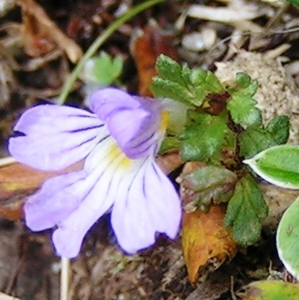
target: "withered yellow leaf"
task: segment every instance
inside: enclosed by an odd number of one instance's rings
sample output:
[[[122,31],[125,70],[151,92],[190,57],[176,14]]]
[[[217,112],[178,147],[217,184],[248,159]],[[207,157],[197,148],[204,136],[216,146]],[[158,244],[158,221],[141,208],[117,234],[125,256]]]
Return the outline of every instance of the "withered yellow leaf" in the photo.
[[[208,214],[198,210],[194,212],[184,214],[183,219],[182,239],[183,251],[184,256],[188,271],[189,280],[193,283],[200,277],[204,277],[207,273],[216,269],[227,259],[231,259],[237,252],[237,246],[230,234],[229,230],[223,227],[223,221],[225,213],[225,207],[219,205],[211,207]]]

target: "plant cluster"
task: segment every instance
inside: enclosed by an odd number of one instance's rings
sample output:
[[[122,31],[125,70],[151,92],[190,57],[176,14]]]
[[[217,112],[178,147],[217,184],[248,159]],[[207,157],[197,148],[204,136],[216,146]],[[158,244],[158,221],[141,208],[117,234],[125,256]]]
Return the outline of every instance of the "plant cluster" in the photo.
[[[207,210],[211,204],[218,204],[222,202],[229,202],[224,223],[226,227],[232,226],[232,235],[236,242],[243,246],[251,245],[259,239],[261,228],[261,219],[267,216],[268,209],[258,185],[259,179],[243,160],[251,158],[260,152],[271,147],[287,143],[289,133],[289,120],[287,116],[276,116],[268,124],[264,124],[261,111],[257,108],[254,96],[258,87],[258,82],[253,80],[247,75],[243,73],[236,74],[235,86],[224,87],[212,72],[196,68],[190,69],[187,65],[181,66],[169,57],[162,55],[158,58],[156,66],[159,76],[154,79],[151,87],[154,94],[157,98],[171,98],[186,105],[185,125],[180,132],[174,132],[170,127],[169,136],[165,138],[161,152],[177,149],[184,161],[202,161],[204,165],[188,174],[184,177],[194,189],[196,197],[192,199],[192,203],[187,203],[185,208]]]

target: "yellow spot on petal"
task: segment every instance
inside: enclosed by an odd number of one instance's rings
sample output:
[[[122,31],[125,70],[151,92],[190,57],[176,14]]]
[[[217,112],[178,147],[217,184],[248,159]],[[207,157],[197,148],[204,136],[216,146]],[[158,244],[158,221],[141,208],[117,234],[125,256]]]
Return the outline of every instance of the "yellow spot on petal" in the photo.
[[[125,155],[117,144],[116,142],[112,147],[111,145],[110,151],[107,158],[111,161],[113,162],[117,160],[119,163],[119,167],[127,169],[131,167],[132,163],[132,160]]]
[[[160,129],[163,133],[165,132],[167,127],[169,124],[169,112],[165,110],[164,109],[161,113],[161,120]]]
[[[123,159],[120,166],[127,169],[131,167],[132,163],[131,159],[130,159],[122,153],[124,158]]]

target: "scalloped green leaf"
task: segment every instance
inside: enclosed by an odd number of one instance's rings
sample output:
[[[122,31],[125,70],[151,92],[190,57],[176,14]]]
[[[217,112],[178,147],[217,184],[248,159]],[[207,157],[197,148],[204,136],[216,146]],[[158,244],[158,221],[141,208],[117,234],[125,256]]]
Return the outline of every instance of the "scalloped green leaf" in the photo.
[[[260,128],[248,128],[247,130],[241,133],[238,137],[239,142],[240,146],[240,155],[245,157],[246,158],[252,157],[263,150],[273,146],[278,145],[277,144],[274,140],[271,135],[266,129]]]
[[[169,98],[183,103],[190,106],[190,104],[194,105],[199,106],[203,103],[205,96],[206,95],[202,92],[203,93],[197,93],[197,95],[192,94],[186,87],[176,82],[165,79],[158,77],[154,77],[153,80],[152,84],[150,84],[150,88],[155,97],[160,98]]]
[[[202,69],[198,68],[195,68],[191,70],[189,79],[192,84],[196,87],[200,87],[199,88],[211,93],[215,94],[219,94],[223,92],[225,90],[224,89],[221,83],[217,77],[210,71],[206,71]]]
[[[244,158],[249,158],[266,149],[277,145],[286,143],[288,139],[289,135],[289,117],[285,116],[277,116],[269,122],[266,128],[260,127],[250,127],[245,130],[239,134],[238,138],[240,146],[240,155],[246,157]]]
[[[166,78],[170,81],[176,82],[184,87],[185,83],[184,78],[183,78],[181,73],[182,69],[181,65],[177,62],[169,57],[163,54],[162,54],[158,56],[156,63],[156,69],[158,73],[161,78]]]
[[[268,212],[268,208],[265,202],[262,194],[256,182],[249,174],[241,178],[236,185],[234,193],[228,204],[227,212],[225,217],[224,224],[227,227],[232,226],[232,235],[236,242],[243,246],[247,246],[253,244],[259,239],[261,230],[261,219],[267,216]]]
[[[90,83],[94,83],[100,86],[107,86],[113,83],[118,79],[121,74],[123,67],[123,59],[119,56],[115,56],[114,58],[105,52],[101,52],[99,56],[93,57],[87,61],[82,72],[81,76],[82,80],[86,82],[86,84]]]
[[[151,90],[155,96],[161,98],[166,97],[194,106],[201,106],[203,103],[205,98],[208,93],[220,93],[224,91],[224,88],[216,76],[212,73],[198,68],[190,69],[186,64],[182,66],[171,58],[161,54],[158,58],[156,64],[156,69],[159,76],[153,78],[153,82],[150,86]]]
[[[271,135],[273,139],[278,145],[286,143],[289,137],[289,130],[290,124],[289,117],[287,116],[281,115],[272,119],[268,124],[266,128],[266,129]]]
[[[255,126],[262,125],[262,117],[261,112],[256,106],[256,101],[253,97],[257,90],[258,86],[258,81],[250,81],[250,84],[248,81],[249,76],[243,73],[237,73],[237,79],[238,87],[233,89],[232,88],[228,89],[231,97],[227,104],[227,108],[230,112],[233,120],[235,123],[240,124],[246,127],[251,126]]]
[[[184,161],[209,161],[215,157],[220,155],[220,150],[222,145],[224,141],[225,135],[228,129],[226,121],[227,119],[225,114],[217,116],[213,116],[206,114],[197,114],[197,119],[186,127],[185,131],[179,136],[182,142],[181,149],[181,155]]]
[[[251,77],[245,73],[239,72],[236,75],[236,82],[239,87],[243,88],[247,88],[251,83]]]

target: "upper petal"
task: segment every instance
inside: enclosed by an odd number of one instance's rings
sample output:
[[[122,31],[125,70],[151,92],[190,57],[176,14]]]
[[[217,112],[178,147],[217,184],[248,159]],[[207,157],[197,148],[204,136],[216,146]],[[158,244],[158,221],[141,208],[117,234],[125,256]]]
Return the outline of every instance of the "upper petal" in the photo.
[[[140,102],[136,99],[124,91],[114,88],[104,88],[97,91],[92,95],[91,100],[91,110],[97,114],[100,119],[106,122],[116,112],[120,110],[132,110],[140,108]]]
[[[65,106],[45,105],[41,105],[30,109],[23,114],[13,129],[23,135],[16,136],[9,139],[9,152],[20,162],[41,170],[60,170],[86,157],[93,147],[98,143],[99,139],[103,138],[108,135],[106,126],[100,121],[96,115],[80,109]]]
[[[152,153],[154,148],[156,152],[157,147],[153,146],[158,144],[164,133],[161,134],[160,130],[162,107],[157,101],[148,98],[134,97],[129,95],[125,92],[117,89],[107,88],[94,93],[91,99],[92,110],[106,123],[110,133],[116,140],[123,152],[129,157],[133,159],[144,157]]]
[[[170,238],[175,238],[178,232],[181,216],[181,210],[179,197],[172,184],[159,168],[153,160],[149,159],[143,164],[137,172],[129,177],[124,178],[119,184],[117,198],[113,207],[112,214],[112,225],[119,243],[124,250],[129,253],[134,253],[155,243],[155,236],[157,232],[163,233],[167,234]]]

